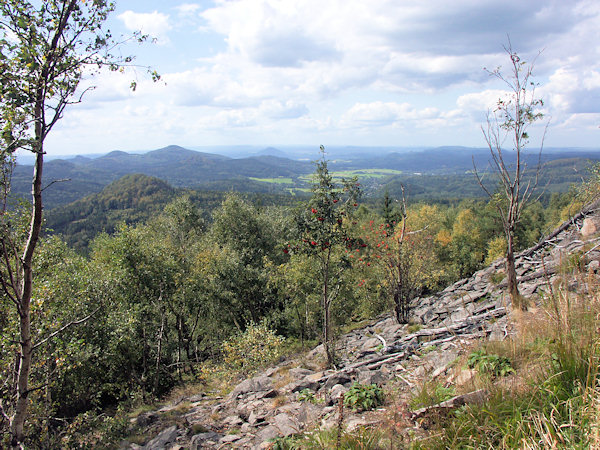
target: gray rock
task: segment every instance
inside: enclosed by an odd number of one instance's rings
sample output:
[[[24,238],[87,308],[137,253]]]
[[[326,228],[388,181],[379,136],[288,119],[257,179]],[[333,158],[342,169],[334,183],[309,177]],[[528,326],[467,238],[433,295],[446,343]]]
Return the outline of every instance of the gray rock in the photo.
[[[580,232],[583,237],[587,237],[592,236],[600,231],[600,219],[597,217],[588,217],[584,219],[582,228],[581,228]]]
[[[289,375],[297,379],[301,379],[307,377],[305,376],[311,375],[315,372],[314,371],[304,368],[296,367],[298,368],[293,368],[288,371]]]
[[[290,383],[283,388],[283,390],[294,393],[299,392],[305,389],[309,389],[313,391],[317,390],[320,386],[318,382],[314,381],[309,378],[306,378]]]
[[[224,425],[234,427],[239,426],[245,422],[239,416],[235,415],[232,415],[227,417],[222,421],[223,426]]]
[[[273,386],[272,380],[268,377],[261,375],[244,381],[237,385],[229,395],[229,398],[235,398],[241,395],[245,394],[258,392],[271,390]]]
[[[328,391],[337,384],[341,384],[344,385],[348,384],[352,381],[350,375],[344,372],[335,373],[329,377],[321,389]]]
[[[468,311],[464,308],[461,308],[451,314],[450,318],[451,322],[459,322],[467,318],[469,315]]]
[[[166,449],[167,445],[175,441],[178,436],[177,426],[175,425],[164,430],[157,436],[146,444],[143,448],[145,450],[159,450]]]
[[[348,388],[340,384],[335,384],[331,389],[329,393],[329,396],[331,400],[335,402],[349,390]]]
[[[362,348],[363,351],[367,350],[371,350],[374,349],[381,344],[382,344],[380,340],[376,338],[369,338],[363,343]]]
[[[236,434],[230,434],[222,437],[219,441],[220,444],[227,444],[235,442],[240,440],[241,438],[241,436]]]
[[[195,450],[205,448],[214,448],[223,436],[223,435],[215,432],[209,431],[210,432],[201,433],[193,436],[190,441],[190,449]]]
[[[275,389],[269,389],[269,390],[258,392],[256,395],[256,399],[265,399],[274,398],[278,396],[279,394],[277,390]]]
[[[260,442],[264,442],[269,441],[278,437],[279,435],[279,431],[277,427],[273,425],[269,425],[261,430],[257,433],[257,440]]]
[[[264,422],[266,417],[267,417],[267,413],[265,412],[260,411],[256,410],[252,410],[248,418],[248,423],[253,426],[255,426],[260,423]]]
[[[309,424],[315,423],[317,419],[322,415],[323,409],[321,405],[313,404],[309,402],[303,402],[299,407],[297,403],[290,404],[290,407],[295,407],[294,411],[296,415],[295,416],[301,428],[303,428]]]
[[[301,427],[299,425],[291,416],[285,413],[280,413],[273,417],[272,422],[279,431],[279,435],[283,437],[298,433]]]
[[[199,393],[188,398],[187,400],[191,403],[195,403],[200,401],[204,399],[205,398],[205,394],[203,393]]]
[[[383,373],[379,370],[364,370],[359,372],[358,379],[359,383],[364,384],[368,384],[368,385],[372,384],[381,385],[385,380]]]

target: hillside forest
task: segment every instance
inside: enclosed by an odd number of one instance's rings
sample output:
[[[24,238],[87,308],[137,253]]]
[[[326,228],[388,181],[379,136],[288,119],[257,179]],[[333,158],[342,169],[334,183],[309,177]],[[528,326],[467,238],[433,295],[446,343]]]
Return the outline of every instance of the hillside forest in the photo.
[[[355,179],[336,181],[331,177],[325,153],[315,166],[310,197],[293,203],[266,201],[231,192],[205,203],[188,192],[170,199],[160,211],[152,210],[147,219],[126,225],[125,217],[114,233],[100,233],[89,242],[85,255],[66,244],[65,238],[46,231],[35,260],[35,284],[32,303],[32,338],[36,345],[31,374],[30,413],[27,429],[27,443],[75,443],[104,413],[163,396],[179,384],[200,379],[217,369],[246,374],[285,351],[295,351],[323,342],[329,345],[328,359],[335,366],[335,336],[352,324],[393,310],[400,322],[410,320],[409,302],[419,295],[440,289],[504,255],[505,241],[496,210],[500,198],[463,200],[452,204],[403,201],[387,194],[377,200],[361,201],[361,184]],[[573,191],[530,202],[524,211],[516,237],[517,250],[528,247],[576,211],[582,200]],[[0,360],[2,405],[9,405],[14,395],[15,357],[18,353],[18,319],[7,298],[1,304]],[[137,203],[151,207],[158,179],[139,176],[128,178],[122,189],[109,191],[116,202],[120,196],[134,196]],[[24,239],[30,212],[26,204],[18,203],[11,212],[10,231],[15,242]],[[269,345],[252,346],[253,339]]]

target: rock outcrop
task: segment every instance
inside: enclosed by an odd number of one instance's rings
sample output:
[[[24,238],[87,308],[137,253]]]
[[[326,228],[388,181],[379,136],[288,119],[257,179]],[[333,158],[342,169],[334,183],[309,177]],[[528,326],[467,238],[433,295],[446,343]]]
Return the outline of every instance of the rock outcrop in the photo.
[[[513,332],[508,316],[511,309],[510,300],[505,291],[503,261],[499,260],[491,265],[431,296],[416,299],[413,303],[411,326],[397,324],[390,315],[383,315],[368,326],[342,336],[338,342],[340,361],[338,370],[320,370],[319,358],[324,361],[323,348],[319,346],[303,357],[286,361],[253,378],[240,382],[226,398],[220,399],[204,396],[194,399],[182,416],[182,425],[169,427],[160,432],[142,448],[150,449],[167,448],[268,448],[272,439],[297,433],[315,427],[333,427],[337,422],[337,399],[345,393],[354,382],[383,385],[395,379],[411,390],[427,375],[431,379],[443,375],[465,346],[478,339],[501,340]],[[594,274],[600,270],[600,240],[597,236],[599,219],[594,208],[589,208],[558,229],[541,243],[518,255],[516,263],[520,291],[532,305],[539,301],[561,274],[575,265]],[[349,428],[378,422],[377,412],[361,413],[348,412],[344,420]],[[124,442],[124,448],[141,448]],[[154,412],[147,417],[154,417],[161,412]]]

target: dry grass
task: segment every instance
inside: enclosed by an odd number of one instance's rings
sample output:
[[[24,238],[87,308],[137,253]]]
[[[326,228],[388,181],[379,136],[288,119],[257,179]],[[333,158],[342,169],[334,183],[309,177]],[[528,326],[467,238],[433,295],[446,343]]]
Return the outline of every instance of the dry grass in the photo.
[[[600,450],[600,389],[598,385],[600,354],[600,283],[596,275],[573,270],[563,272],[557,281],[548,288],[546,294],[537,299],[538,307],[531,301],[529,311],[513,311],[511,325],[516,332],[511,339],[500,342],[485,343],[486,352],[508,358],[516,371],[513,375],[496,379],[480,377],[469,381],[467,386],[457,386],[457,392],[482,387],[490,390],[490,399],[484,407],[470,406],[444,420],[432,430],[428,439],[413,443],[414,448],[525,448],[529,449],[548,448],[593,448]]]

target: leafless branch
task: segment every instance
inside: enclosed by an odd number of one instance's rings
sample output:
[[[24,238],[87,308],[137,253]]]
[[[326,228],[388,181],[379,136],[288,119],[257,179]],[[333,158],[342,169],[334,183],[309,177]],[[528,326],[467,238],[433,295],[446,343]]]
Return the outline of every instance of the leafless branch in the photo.
[[[42,187],[42,192],[51,186],[56,183],[72,181],[71,180],[70,178],[66,178],[64,179],[60,179],[54,180],[48,184],[48,185],[43,188]]]
[[[72,326],[81,324],[87,321],[92,317],[100,310],[102,306],[100,306],[87,316],[81,319],[74,321],[68,323],[59,329],[55,331],[45,338],[37,343],[32,347],[32,351],[41,346],[53,338],[67,329]]]

